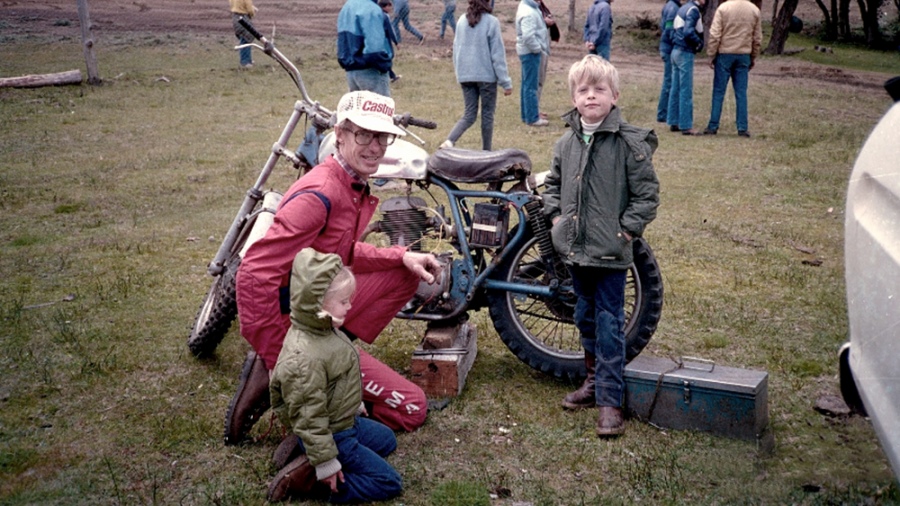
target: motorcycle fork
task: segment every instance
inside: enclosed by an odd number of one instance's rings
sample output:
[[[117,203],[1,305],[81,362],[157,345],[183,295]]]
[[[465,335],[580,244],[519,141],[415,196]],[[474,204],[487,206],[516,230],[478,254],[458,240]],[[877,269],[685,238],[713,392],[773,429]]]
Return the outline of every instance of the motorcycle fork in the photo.
[[[234,219],[207,271],[212,276],[218,276],[223,272],[225,264],[236,241],[250,214],[264,195],[263,188],[277,163],[280,158],[284,157],[293,162],[295,167],[299,167],[300,159],[289,149],[285,149],[300,119],[305,113],[302,101],[297,101],[294,106],[294,110],[276,142],[273,146],[267,160],[254,185],[246,192],[243,202]]]

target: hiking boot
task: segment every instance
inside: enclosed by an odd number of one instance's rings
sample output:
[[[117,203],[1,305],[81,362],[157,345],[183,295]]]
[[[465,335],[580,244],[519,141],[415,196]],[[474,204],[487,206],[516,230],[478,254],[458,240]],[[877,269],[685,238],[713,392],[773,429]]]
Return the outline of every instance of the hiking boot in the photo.
[[[601,406],[598,409],[598,418],[596,426],[596,434],[600,437],[615,437],[624,433],[625,429],[623,409],[619,407]]]
[[[566,409],[573,410],[577,410],[595,407],[595,375],[596,357],[592,354],[585,353],[584,361],[587,375],[582,385],[576,390],[566,395],[561,405]]]
[[[298,437],[293,434],[289,434],[279,445],[273,453],[273,460],[276,470],[280,470],[283,468],[290,462],[302,454],[300,445],[298,443]]]
[[[704,135],[717,135],[717,131],[716,129],[706,128],[703,132]]]
[[[311,496],[317,483],[315,468],[310,464],[306,455],[300,455],[290,462],[276,474],[269,487],[267,497],[269,502],[279,502],[291,499],[299,499]]]
[[[742,131],[738,131],[738,136],[748,138],[752,137],[751,136],[750,132],[746,130],[740,130]]]
[[[680,128],[676,125],[670,125],[669,129],[670,129],[671,132],[679,132],[680,130]]]
[[[265,411],[270,407],[269,386],[269,376],[268,371],[263,361],[252,349],[248,354],[243,366],[237,391],[231,401],[226,413],[224,439],[225,445],[235,445],[242,442],[252,427]]]

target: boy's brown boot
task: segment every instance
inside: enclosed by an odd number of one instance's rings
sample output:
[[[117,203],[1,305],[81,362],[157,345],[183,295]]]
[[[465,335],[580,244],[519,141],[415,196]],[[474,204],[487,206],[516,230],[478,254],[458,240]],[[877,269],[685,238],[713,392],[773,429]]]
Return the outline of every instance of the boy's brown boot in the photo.
[[[254,351],[249,351],[243,366],[237,391],[230,403],[226,415],[224,437],[225,445],[235,445],[241,443],[255,423],[270,406],[269,387],[269,376],[268,371],[263,361]]]
[[[566,395],[562,403],[564,408],[572,410],[591,408],[595,406],[595,375],[596,359],[595,355],[585,352],[585,366],[587,375],[582,385],[576,390]]]
[[[286,436],[273,453],[273,462],[276,470],[280,470],[285,467],[288,463],[292,461],[302,453],[301,448],[298,442],[298,437],[292,433]]]
[[[598,407],[598,418],[596,426],[596,432],[599,437],[615,437],[623,434],[625,430],[624,415],[622,408],[618,407],[604,406]]]
[[[269,502],[279,502],[291,499],[307,498],[312,495],[317,481],[315,469],[309,462],[306,455],[300,455],[290,462],[276,474],[269,487],[267,497]]]

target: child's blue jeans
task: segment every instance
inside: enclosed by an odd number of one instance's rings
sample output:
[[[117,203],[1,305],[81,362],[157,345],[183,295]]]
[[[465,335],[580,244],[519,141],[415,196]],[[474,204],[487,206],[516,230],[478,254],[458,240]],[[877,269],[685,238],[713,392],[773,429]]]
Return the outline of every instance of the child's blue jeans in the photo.
[[[593,353],[596,357],[596,406],[622,407],[624,398],[624,371],[625,361],[624,314],[626,270],[576,266],[570,266],[573,282],[573,287],[577,297],[574,316],[576,325],[580,332],[583,347],[587,353]]]
[[[333,503],[353,503],[381,501],[390,499],[399,495],[402,491],[402,480],[399,473],[383,459],[396,449],[396,438],[392,430],[377,421],[367,418],[357,417],[353,428],[334,434],[333,438],[338,448],[338,459],[341,463],[345,481],[338,484],[338,492],[331,495],[329,501]],[[302,441],[298,438],[301,449],[305,452]]]

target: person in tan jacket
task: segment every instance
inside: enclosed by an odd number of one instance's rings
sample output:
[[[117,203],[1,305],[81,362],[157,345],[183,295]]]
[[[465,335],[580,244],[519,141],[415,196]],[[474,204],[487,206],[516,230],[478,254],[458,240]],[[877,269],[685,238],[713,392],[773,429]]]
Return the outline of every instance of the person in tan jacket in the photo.
[[[754,66],[760,51],[762,35],[760,9],[749,0],[728,0],[717,7],[709,34],[707,53],[710,58],[709,66],[714,70],[714,79],[710,120],[704,134],[715,135],[718,131],[723,102],[728,82],[731,78],[736,104],[736,120],[738,136],[749,137],[747,95],[749,72]]]
[[[247,18],[248,20],[252,18],[258,10],[253,4],[252,0],[230,0],[230,10],[232,13],[233,26],[240,45],[247,44],[254,39],[239,23],[239,19],[243,17]],[[249,68],[253,66],[251,48],[249,47],[240,48],[239,55],[239,63],[242,68]]]

